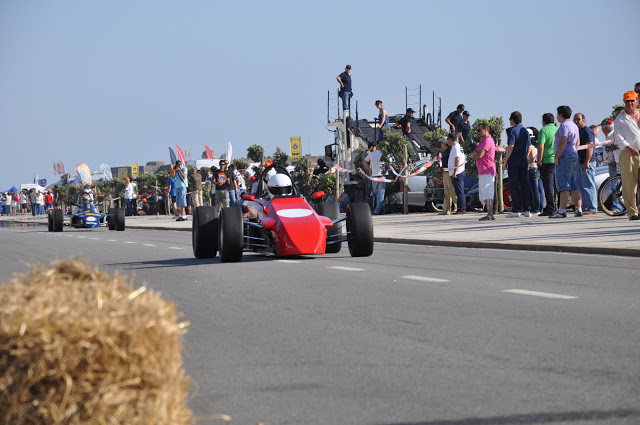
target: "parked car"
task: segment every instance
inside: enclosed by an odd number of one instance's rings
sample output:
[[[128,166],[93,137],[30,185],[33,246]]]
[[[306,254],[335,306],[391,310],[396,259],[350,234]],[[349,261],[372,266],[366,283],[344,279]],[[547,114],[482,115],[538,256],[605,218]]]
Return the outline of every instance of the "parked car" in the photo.
[[[427,171],[426,185],[423,191],[427,210],[431,212],[439,212],[443,210],[444,194],[444,189],[441,169],[437,163]],[[477,207],[479,203],[477,190],[478,178],[471,174],[468,170],[465,174],[465,192],[467,199],[467,210],[472,209]]]
[[[408,177],[407,181],[408,197],[408,205],[411,207],[428,207],[425,197],[424,190],[427,183],[427,174],[432,166],[421,173],[415,176]],[[398,189],[394,191],[390,185],[387,185],[389,193],[387,200],[391,205],[402,205],[403,179],[399,179]],[[432,161],[431,157],[420,159],[416,164],[417,169],[421,167],[427,162]]]

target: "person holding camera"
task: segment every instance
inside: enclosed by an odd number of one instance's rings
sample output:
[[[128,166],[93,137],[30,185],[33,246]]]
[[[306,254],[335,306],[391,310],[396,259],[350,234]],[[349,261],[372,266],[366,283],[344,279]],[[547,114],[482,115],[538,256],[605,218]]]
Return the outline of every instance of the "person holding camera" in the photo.
[[[220,168],[216,175],[214,175],[215,179],[215,206],[219,208],[224,207],[229,207],[230,205],[229,190],[231,190],[231,186],[233,179],[233,174],[228,168],[228,160],[220,160]]]
[[[182,162],[178,159],[172,169],[172,173],[175,177],[176,195],[177,213],[178,217],[175,221],[187,221],[186,212],[186,196],[188,183],[187,178],[187,168],[182,166]]]

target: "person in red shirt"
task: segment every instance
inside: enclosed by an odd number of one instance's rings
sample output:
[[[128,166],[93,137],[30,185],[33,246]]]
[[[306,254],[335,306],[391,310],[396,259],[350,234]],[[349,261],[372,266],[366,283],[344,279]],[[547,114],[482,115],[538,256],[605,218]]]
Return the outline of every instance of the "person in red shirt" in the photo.
[[[47,212],[53,208],[53,196],[51,192],[51,190],[47,190],[47,194],[44,196],[45,204],[45,208]]]

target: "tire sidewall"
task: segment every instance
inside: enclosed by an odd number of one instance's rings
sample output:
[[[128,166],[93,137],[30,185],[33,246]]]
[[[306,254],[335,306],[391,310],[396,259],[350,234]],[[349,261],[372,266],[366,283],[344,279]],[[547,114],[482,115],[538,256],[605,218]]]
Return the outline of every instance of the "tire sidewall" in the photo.
[[[242,259],[244,235],[242,207],[228,207],[221,209],[218,222],[219,226],[219,241],[218,246],[220,254],[220,258],[222,262],[237,262]]]
[[[370,256],[373,251],[373,227],[371,211],[367,203],[360,202],[358,203],[352,203],[347,210],[347,237],[350,254],[354,257]]]

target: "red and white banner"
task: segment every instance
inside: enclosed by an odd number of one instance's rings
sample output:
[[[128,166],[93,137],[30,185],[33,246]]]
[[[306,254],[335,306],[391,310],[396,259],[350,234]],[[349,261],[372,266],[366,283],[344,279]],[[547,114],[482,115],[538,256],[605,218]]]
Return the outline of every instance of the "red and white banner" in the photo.
[[[206,145],[205,144],[205,148],[207,159],[213,159],[213,154],[210,148]]]
[[[580,146],[575,149],[580,150],[592,149],[595,147],[600,146],[611,143],[611,142],[615,142],[615,139],[611,139],[600,142],[597,142]]]
[[[176,146],[177,150],[178,160],[180,160],[182,164],[182,166],[186,167],[186,159],[183,151],[177,144]]]

